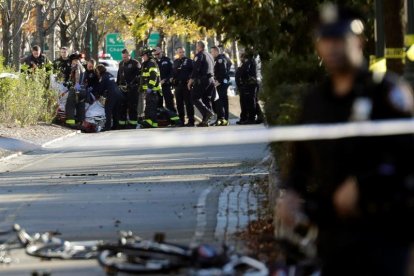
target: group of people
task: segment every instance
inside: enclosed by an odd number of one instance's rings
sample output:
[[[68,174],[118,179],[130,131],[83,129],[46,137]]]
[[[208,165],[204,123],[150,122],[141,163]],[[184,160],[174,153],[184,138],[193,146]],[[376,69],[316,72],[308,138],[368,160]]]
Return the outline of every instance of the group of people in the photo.
[[[164,54],[161,48],[142,48],[141,53],[142,62],[132,58],[128,50],[124,49],[116,78],[106,71],[105,66],[99,64],[93,59],[86,62],[83,56],[78,53],[69,54],[67,47],[60,48],[60,57],[51,63],[41,51],[39,46],[32,47],[32,54],[22,61],[31,69],[52,67],[58,78],[68,89],[69,93],[65,107],[66,117],[65,124],[70,127],[76,127],[82,124],[85,118],[85,103],[91,103],[98,99],[104,99],[106,123],[104,130],[145,128],[157,128],[160,114],[166,114],[171,125],[192,127],[229,126],[229,101],[227,92],[230,84],[230,71],[232,63],[219,47],[213,46],[208,52],[203,41],[198,41],[196,47],[196,54],[194,60],[187,57],[184,48],[180,47],[175,50],[177,58],[173,61]],[[241,112],[240,119],[237,124],[259,124],[263,122],[263,116],[258,101],[258,83],[255,59],[245,54],[241,54],[242,64],[236,71],[236,82],[240,95]],[[203,116],[199,124],[195,124],[195,106]],[[209,122],[215,114],[217,120]]]

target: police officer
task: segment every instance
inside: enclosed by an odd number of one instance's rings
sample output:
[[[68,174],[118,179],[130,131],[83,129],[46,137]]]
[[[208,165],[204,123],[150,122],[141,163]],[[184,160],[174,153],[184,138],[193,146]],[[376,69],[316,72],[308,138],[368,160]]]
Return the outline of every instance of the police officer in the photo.
[[[99,78],[98,89],[98,96],[104,98],[105,105],[104,106],[105,110],[105,114],[106,120],[104,129],[102,131],[116,130],[118,127],[119,118],[121,109],[120,108],[121,103],[124,96],[117,85],[114,79],[114,76],[107,71],[104,65],[101,64],[97,66],[97,70]]]
[[[28,56],[23,60],[23,64],[27,65],[29,70],[34,70],[38,68],[40,69],[45,68],[45,69],[49,69],[50,63],[49,59],[43,54],[42,54],[40,46],[36,45],[32,47],[32,54]]]
[[[161,83],[160,78],[160,73],[156,62],[153,56],[153,50],[149,48],[144,48],[141,53],[143,64],[142,62],[141,77],[141,85],[142,89],[146,94],[145,115],[145,119],[141,124],[141,128],[158,128],[157,112],[159,100],[159,97],[162,97]]]
[[[185,123],[185,116],[187,111],[188,123],[185,125],[189,127],[194,127],[194,106],[192,100],[190,91],[187,86],[193,69],[193,61],[185,56],[185,50],[182,46],[176,49],[176,53],[178,57],[174,62],[173,67],[173,82],[175,89],[175,94],[178,112],[181,122]]]
[[[98,98],[99,94],[98,90],[99,80],[99,76],[97,70],[97,63],[94,59],[90,59],[86,64],[86,68],[84,80],[84,85],[88,93],[87,98],[87,103],[88,101],[91,105],[92,104],[94,100]]]
[[[215,92],[214,71],[214,59],[208,51],[205,51],[205,46],[204,42],[200,41],[196,45],[196,49],[197,53],[194,59],[194,65],[192,74],[190,80],[188,84],[188,89],[191,90],[193,102],[195,106],[200,112],[203,116],[202,121],[197,127],[209,127],[209,121],[214,114],[211,107],[211,100]]]
[[[129,51],[125,48],[122,52],[122,60],[120,63],[118,72],[117,77],[117,84],[120,86],[121,90],[125,94],[124,101],[121,108],[121,115],[119,123],[120,127],[124,127],[133,129],[137,128],[138,120],[138,105],[139,97],[138,97],[140,69],[141,67],[140,63],[136,60],[131,58]]]
[[[83,85],[83,81],[85,76],[85,70],[80,61],[80,54],[71,54],[70,59],[72,64],[72,68],[71,73],[68,84],[69,84],[69,91],[67,101],[65,106],[66,114],[66,122],[67,126],[72,127],[77,127],[82,124],[85,118],[85,102],[87,97],[86,92]]]
[[[228,69],[227,58],[222,54],[217,46],[213,46],[211,49],[211,53],[215,60],[214,73],[215,80],[215,84],[218,94],[218,99],[214,102],[217,116],[217,120],[215,124],[217,126],[229,126],[229,103],[227,91],[228,91],[229,83],[230,78]]]
[[[294,219],[302,208],[311,220],[319,227],[318,253],[322,261],[322,275],[375,275],[394,276],[405,275],[410,248],[413,241],[414,221],[412,220],[414,213],[414,169],[411,162],[414,151],[413,135],[408,134],[392,136],[344,138],[326,141],[308,141],[295,143],[292,166],[285,181],[287,190],[286,195],[278,204],[278,214],[284,224],[294,226]],[[320,22],[316,36],[316,48],[329,75],[325,80],[309,91],[304,100],[300,124],[310,124],[343,123],[355,121],[371,121],[404,118],[412,118],[414,108],[412,91],[408,85],[390,73],[370,73],[364,64],[363,53],[363,37],[364,25],[357,12],[330,4],[322,9]]]
[[[157,63],[160,71],[162,91],[163,96],[159,102],[159,108],[164,106],[171,111],[177,113],[175,106],[174,100],[174,96],[171,90],[171,83],[173,71],[173,64],[170,58],[166,57],[160,47],[156,47],[155,50],[154,55],[157,60]],[[164,104],[165,101],[165,106]]]
[[[256,64],[254,59],[246,53],[241,53],[241,66],[237,69],[235,77],[240,96],[240,101],[241,109],[240,120],[236,123],[241,125],[250,124],[256,124],[257,98],[257,91],[258,85],[256,68]]]
[[[60,81],[61,79],[65,85],[69,81],[70,75],[72,70],[71,61],[69,58],[68,50],[67,47],[61,47],[60,50],[60,57],[53,62],[53,68],[56,73],[57,71],[57,76]]]

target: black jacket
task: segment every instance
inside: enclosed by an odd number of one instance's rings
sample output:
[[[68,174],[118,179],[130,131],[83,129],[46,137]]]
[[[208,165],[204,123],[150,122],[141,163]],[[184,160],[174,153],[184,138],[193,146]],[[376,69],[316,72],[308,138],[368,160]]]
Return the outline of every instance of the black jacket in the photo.
[[[115,98],[117,97],[121,98],[123,96],[121,91],[119,90],[118,86],[115,81],[114,76],[108,72],[106,72],[100,77],[99,81],[98,90],[98,94],[99,96],[103,96],[109,99]]]
[[[187,83],[191,76],[193,68],[193,61],[186,57],[181,58],[183,59],[177,59],[174,61],[173,68],[173,81],[175,85],[183,84],[187,84]]]
[[[140,63],[136,60],[135,59],[131,59],[127,62],[121,61],[120,63],[118,72],[117,77],[117,84],[120,85],[138,85],[139,83],[140,71],[141,67]]]
[[[93,96],[98,96],[99,77],[98,76],[95,70],[86,70],[84,74],[84,84],[87,89],[90,88],[92,88],[92,93],[95,95]]]
[[[170,58],[163,56],[157,62],[160,72],[160,76],[161,80],[166,80],[164,84],[168,84],[169,83],[171,78],[172,78],[173,72],[173,64]]]
[[[63,79],[65,83],[69,81],[70,76],[72,68],[71,61],[68,57],[66,60],[61,57],[60,57],[53,62],[53,67],[54,71],[58,74],[58,77]]]
[[[221,84],[225,82],[225,80],[229,80],[228,68],[227,61],[226,57],[224,55],[220,54],[215,58],[214,75],[216,80]]]
[[[411,160],[414,155],[414,141],[412,134],[403,135],[374,137],[359,137],[330,140],[295,142],[292,166],[286,180],[287,188],[295,190],[306,200],[306,209],[310,217],[323,229],[332,227],[338,219],[334,210],[332,199],[337,188],[349,177],[355,177],[359,191],[359,203],[360,215],[351,223],[358,225],[357,229],[364,228],[394,240],[400,240],[412,239],[414,206],[414,174],[414,167]],[[397,78],[388,74],[378,82],[371,73],[363,72],[358,77],[350,94],[340,98],[334,95],[330,78],[310,91],[304,99],[300,124],[345,123],[356,119],[369,120],[380,120],[406,118],[412,118],[414,109],[412,93],[408,86],[400,83]]]
[[[211,78],[214,77],[214,59],[211,55],[211,54],[205,51],[201,51],[195,56],[194,61],[193,69],[191,77],[193,79]]]
[[[246,59],[236,71],[236,77],[235,75],[236,84],[239,88],[244,86],[257,85],[257,79],[256,64],[254,60],[252,59]]]
[[[49,59],[43,54],[42,54],[37,58],[36,58],[32,55],[29,56],[24,59],[23,64],[29,66],[29,69],[40,68],[44,68],[48,69],[47,67],[50,63]]]

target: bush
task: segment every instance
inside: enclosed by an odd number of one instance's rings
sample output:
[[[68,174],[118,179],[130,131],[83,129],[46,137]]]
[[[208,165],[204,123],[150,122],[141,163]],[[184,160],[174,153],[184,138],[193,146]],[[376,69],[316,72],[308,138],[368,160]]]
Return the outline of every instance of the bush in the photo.
[[[12,73],[16,75],[16,78],[0,78],[0,124],[7,125],[17,125],[22,127],[35,124],[39,122],[50,122],[53,118],[57,101],[57,94],[49,89],[49,74],[43,70],[38,70],[35,72],[30,74],[22,73],[16,73],[8,68],[0,67],[0,73]]]
[[[323,72],[316,55],[308,56],[289,56],[284,53],[275,53],[272,57],[263,67],[263,89],[261,97],[265,104],[264,106],[267,123],[271,126],[291,125],[296,123],[300,112],[300,105],[304,94],[311,84],[318,80],[323,76]],[[282,176],[285,174],[289,167],[291,157],[290,142],[284,142],[282,143],[275,143],[271,144],[271,149],[276,161],[277,166]]]

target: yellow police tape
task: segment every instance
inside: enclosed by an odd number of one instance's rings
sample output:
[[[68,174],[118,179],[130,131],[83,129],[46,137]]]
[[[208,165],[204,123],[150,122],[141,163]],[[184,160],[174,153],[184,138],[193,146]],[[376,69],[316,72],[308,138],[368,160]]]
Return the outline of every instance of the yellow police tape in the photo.
[[[388,59],[404,59],[405,57],[405,49],[403,48],[386,48],[385,51],[385,57]]]
[[[116,134],[112,139],[91,139],[76,146],[87,150],[110,147],[133,148],[147,149],[150,148],[173,148],[232,145],[255,144],[261,144],[273,142],[295,141],[318,140],[327,140],[354,137],[381,136],[385,136],[405,134],[414,134],[414,119],[401,119],[399,120],[368,121],[333,124],[321,124],[294,126],[272,127],[266,128],[262,126],[234,127],[224,128],[200,129],[196,129],[189,131],[172,131],[164,132],[161,136],[158,131],[148,132],[141,132],[137,139],[130,139],[129,135]],[[50,145],[49,147],[58,147],[61,145]]]

